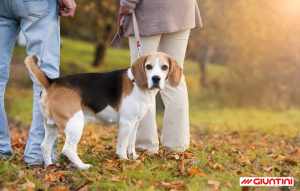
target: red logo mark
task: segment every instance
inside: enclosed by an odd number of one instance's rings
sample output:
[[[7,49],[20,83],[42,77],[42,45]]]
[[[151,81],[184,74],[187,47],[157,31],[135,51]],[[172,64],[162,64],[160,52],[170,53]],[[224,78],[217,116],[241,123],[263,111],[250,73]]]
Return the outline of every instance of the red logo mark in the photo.
[[[243,184],[250,184],[252,181],[252,179],[245,179],[240,183]]]

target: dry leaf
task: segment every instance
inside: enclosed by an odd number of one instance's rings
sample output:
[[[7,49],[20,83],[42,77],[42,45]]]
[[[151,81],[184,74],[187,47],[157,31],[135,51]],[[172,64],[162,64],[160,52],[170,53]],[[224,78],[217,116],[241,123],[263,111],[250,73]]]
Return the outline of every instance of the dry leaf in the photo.
[[[135,168],[136,169],[140,170],[141,172],[142,170],[142,166],[140,162]]]
[[[23,170],[18,170],[17,172],[17,176],[18,178],[22,177],[25,173]]]
[[[204,173],[202,173],[198,172],[200,173],[195,174],[201,177],[203,177],[208,176]]]
[[[136,186],[138,189],[142,187],[143,185],[143,180],[138,180]]]
[[[166,167],[166,168],[171,169],[172,167],[171,168],[171,163],[168,163]]]
[[[186,176],[187,175],[186,171],[185,173],[184,162],[181,162],[179,163],[180,165],[180,170],[183,176]]]
[[[237,157],[237,161],[241,163],[242,162],[246,162],[244,163],[250,164],[250,159],[249,161],[248,157],[242,156],[238,158]]]
[[[285,159],[285,157],[280,155],[275,155],[274,157],[275,161],[280,161]]]
[[[207,184],[216,186],[220,186],[220,181],[210,180],[208,180]]]
[[[296,171],[292,173],[292,175],[295,179],[300,173],[300,171]]]
[[[15,168],[19,167],[15,164],[11,163],[10,165]]]
[[[131,181],[133,184],[137,184],[137,180],[134,178],[132,178]]]
[[[90,178],[86,177],[86,181],[91,182],[95,182],[97,180],[94,178]]]
[[[78,191],[88,191],[88,186],[86,185],[77,190]]]
[[[227,183],[226,181],[225,186],[232,189],[233,187],[232,186],[228,181]]]
[[[195,175],[199,173],[197,169],[198,168],[192,167],[187,170],[188,174],[193,175]]]
[[[27,179],[25,175],[25,177],[26,183],[22,184],[22,189],[23,189],[26,190],[24,189],[34,188],[35,186],[35,184]]]
[[[96,181],[100,181],[102,176],[101,175],[96,177]]]
[[[4,185],[9,186],[15,185],[23,179],[24,179],[26,175],[25,174],[13,182],[9,182]]]
[[[271,166],[269,167],[263,167],[263,169],[265,172],[269,172],[275,167]]]
[[[68,187],[60,186],[54,188],[50,191],[68,191]]]

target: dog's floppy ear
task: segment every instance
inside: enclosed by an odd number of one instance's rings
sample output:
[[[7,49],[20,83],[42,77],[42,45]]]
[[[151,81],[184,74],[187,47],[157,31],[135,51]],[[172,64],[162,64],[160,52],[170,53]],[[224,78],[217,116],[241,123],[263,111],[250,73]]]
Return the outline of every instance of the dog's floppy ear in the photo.
[[[147,81],[147,79],[145,71],[145,63],[147,59],[147,56],[143,55],[142,55],[132,64],[131,69],[131,71],[133,75],[135,83],[140,87],[146,87],[148,86]]]
[[[183,73],[183,69],[182,68],[178,63],[173,57],[169,56],[168,61],[169,59],[169,65],[170,67],[168,77],[169,83],[171,87],[175,87],[174,88],[179,86]]]

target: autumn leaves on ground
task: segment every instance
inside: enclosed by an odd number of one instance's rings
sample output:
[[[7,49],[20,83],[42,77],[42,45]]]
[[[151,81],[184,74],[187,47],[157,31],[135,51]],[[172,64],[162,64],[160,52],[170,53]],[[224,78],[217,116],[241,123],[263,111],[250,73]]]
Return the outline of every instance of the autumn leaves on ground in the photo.
[[[254,128],[250,131],[245,132],[227,131],[205,135],[200,132],[192,133],[190,147],[185,153],[180,153],[163,151],[161,147],[158,154],[150,155],[146,150],[139,153],[140,157],[137,161],[130,160],[126,161],[116,158],[115,152],[118,129],[114,126],[98,126],[89,127],[84,133],[78,147],[79,156],[84,162],[94,165],[91,169],[84,171],[79,170],[64,156],[60,154],[65,138],[63,133],[59,134],[58,158],[55,164],[46,169],[39,168],[27,169],[23,156],[28,132],[28,126],[22,126],[17,123],[10,121],[11,142],[15,153],[9,160],[0,160],[0,185],[3,190],[34,190],[47,188],[54,191],[61,190],[182,190],[241,190],[239,183],[239,177],[255,177],[259,176],[280,177],[290,176],[295,177],[295,185],[293,189],[299,189],[298,180],[300,171],[299,166],[300,149],[294,146],[299,144],[298,129],[294,127],[294,132],[288,136],[281,136],[279,132],[271,132],[267,134],[262,134],[259,129]],[[242,190],[247,190],[252,188],[246,187]]]

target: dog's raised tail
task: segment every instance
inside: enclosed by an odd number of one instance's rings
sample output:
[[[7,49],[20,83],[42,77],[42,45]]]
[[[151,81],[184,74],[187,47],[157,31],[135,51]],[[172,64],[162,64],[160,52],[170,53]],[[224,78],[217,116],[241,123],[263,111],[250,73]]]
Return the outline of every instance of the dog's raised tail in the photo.
[[[36,56],[32,55],[28,56],[27,56],[25,60],[25,65],[26,65],[30,72],[34,77],[38,84],[40,86],[45,89],[46,89],[50,86],[51,82],[51,79],[47,76],[45,74],[41,69],[38,64],[38,58]]]

